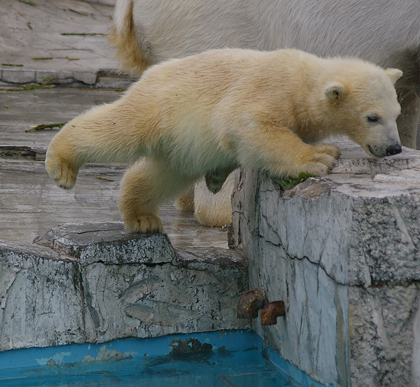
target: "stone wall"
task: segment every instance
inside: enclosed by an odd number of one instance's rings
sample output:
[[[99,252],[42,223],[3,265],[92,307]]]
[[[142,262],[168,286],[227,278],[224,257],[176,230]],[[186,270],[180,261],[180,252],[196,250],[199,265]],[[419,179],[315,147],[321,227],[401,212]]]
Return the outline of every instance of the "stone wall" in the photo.
[[[404,150],[403,154],[381,160],[371,159],[355,146],[345,142],[339,142],[343,154],[336,168],[325,178],[311,178],[288,191],[282,191],[277,183],[264,174],[253,171],[241,171],[238,185],[233,197],[234,206],[232,243],[241,250],[249,261],[250,288],[265,288],[270,301],[283,300],[286,304],[286,317],[280,317],[276,326],[263,327],[257,319],[252,325],[280,355],[322,383],[338,386],[367,387],[395,387],[420,386],[420,223],[420,152]]]
[[[176,333],[185,333],[248,328],[249,321],[236,319],[236,306],[239,296],[248,289],[247,262],[235,251],[219,248],[196,248],[192,251],[174,249],[165,235],[149,235],[129,234],[124,231],[122,223],[64,225],[52,230],[36,241],[38,245],[26,246],[0,242],[0,351],[21,348],[59,345],[89,342],[103,342],[124,337],[154,337]]]

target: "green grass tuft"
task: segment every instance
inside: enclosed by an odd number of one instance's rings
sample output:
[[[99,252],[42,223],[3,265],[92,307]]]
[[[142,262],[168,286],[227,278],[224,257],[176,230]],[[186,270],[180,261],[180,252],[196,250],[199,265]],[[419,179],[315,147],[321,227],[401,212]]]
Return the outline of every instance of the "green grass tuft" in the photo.
[[[283,190],[289,190],[293,188],[297,185],[309,178],[314,176],[315,175],[305,172],[301,172],[297,178],[293,178],[289,177],[279,180],[278,179],[274,180],[276,183],[280,185]]]

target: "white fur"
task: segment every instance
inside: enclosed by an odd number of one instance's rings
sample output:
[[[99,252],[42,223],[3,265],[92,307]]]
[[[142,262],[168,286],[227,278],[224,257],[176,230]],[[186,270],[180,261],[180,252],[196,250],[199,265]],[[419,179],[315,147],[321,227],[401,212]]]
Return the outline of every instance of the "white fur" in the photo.
[[[115,35],[112,43],[120,48],[117,55],[124,70],[139,74],[149,65],[174,57],[181,57],[211,48],[235,47],[268,50],[287,47],[297,48],[323,56],[346,55],[360,57],[386,67],[394,67],[402,69],[405,74],[396,85],[403,113],[397,121],[402,144],[415,149],[420,112],[420,26],[420,0],[391,0],[386,2],[350,0],[343,1],[329,0],[228,0],[117,0],[114,28],[121,31],[129,20],[135,34]],[[226,184],[216,197],[204,188],[204,184],[199,187],[207,192],[199,195],[196,189],[196,207],[205,208],[209,209],[200,213],[212,213],[220,204],[220,197],[224,195],[228,202],[233,188],[232,178],[230,184]],[[200,221],[204,224],[215,225],[210,221],[201,216]],[[231,211],[227,211],[223,223],[231,218]],[[128,42],[134,45],[127,49]]]
[[[131,10],[132,5],[132,1],[127,1],[123,0],[125,1],[117,1],[115,6],[113,18],[116,29],[118,34],[125,34],[127,31],[127,24],[125,21]]]

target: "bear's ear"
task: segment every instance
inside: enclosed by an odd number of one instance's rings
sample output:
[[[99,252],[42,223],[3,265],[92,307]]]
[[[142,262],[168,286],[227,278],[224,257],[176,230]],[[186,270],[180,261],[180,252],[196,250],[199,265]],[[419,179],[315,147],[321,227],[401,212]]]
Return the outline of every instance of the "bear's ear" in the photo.
[[[403,75],[403,72],[401,70],[393,68],[389,68],[385,70],[385,71],[388,76],[393,84],[395,84],[398,79]]]
[[[325,88],[324,93],[330,100],[334,102],[339,100],[347,94],[347,90],[346,90],[345,86],[340,83],[336,82],[330,84]]]

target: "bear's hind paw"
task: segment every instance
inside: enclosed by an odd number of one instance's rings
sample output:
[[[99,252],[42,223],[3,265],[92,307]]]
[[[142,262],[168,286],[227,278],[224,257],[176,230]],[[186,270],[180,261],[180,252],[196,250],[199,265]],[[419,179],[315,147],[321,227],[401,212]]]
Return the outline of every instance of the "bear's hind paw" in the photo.
[[[158,216],[152,215],[142,215],[130,220],[125,220],[125,227],[129,232],[142,233],[163,233],[163,225],[161,220]]]

